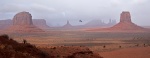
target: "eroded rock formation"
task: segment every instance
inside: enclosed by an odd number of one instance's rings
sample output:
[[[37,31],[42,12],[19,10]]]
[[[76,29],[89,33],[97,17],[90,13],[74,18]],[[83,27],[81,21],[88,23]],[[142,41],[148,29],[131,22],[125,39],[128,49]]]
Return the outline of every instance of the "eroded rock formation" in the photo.
[[[8,29],[9,31],[20,32],[44,32],[39,28],[37,28],[37,27],[33,25],[32,18],[31,14],[28,12],[22,12],[18,13],[14,16],[13,21],[13,25]]]
[[[71,28],[72,26],[67,19],[67,24],[66,24],[62,27],[67,28]]]
[[[120,22],[114,26],[112,27],[111,28],[111,29],[116,30],[142,30],[145,29],[141,27],[133,23],[132,24],[131,17],[131,16],[129,12],[127,11],[123,11],[120,16]]]
[[[28,25],[33,25],[32,21],[32,17],[30,13],[28,12],[21,12],[19,13],[18,13],[14,16],[13,21],[13,25],[21,25],[19,26]]]

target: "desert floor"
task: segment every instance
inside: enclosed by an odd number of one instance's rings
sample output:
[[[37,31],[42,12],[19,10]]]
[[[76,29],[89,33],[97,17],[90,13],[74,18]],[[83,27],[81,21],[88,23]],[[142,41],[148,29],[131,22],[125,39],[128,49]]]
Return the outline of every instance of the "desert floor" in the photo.
[[[108,52],[104,52],[98,53],[105,58],[149,58],[150,56],[150,47],[135,47],[133,48],[127,48],[114,51]]]
[[[150,46],[150,32],[133,32],[135,33],[129,32],[124,33],[120,32],[95,32],[77,31],[58,31],[54,30],[54,31],[43,32],[35,33],[8,33],[8,35],[16,40],[16,41],[21,42],[25,39],[30,43],[37,46],[38,47],[46,47],[48,48],[52,46],[85,46],[89,48],[93,51],[99,53],[102,57],[107,58],[146,58],[150,57],[150,47],[147,46]]]

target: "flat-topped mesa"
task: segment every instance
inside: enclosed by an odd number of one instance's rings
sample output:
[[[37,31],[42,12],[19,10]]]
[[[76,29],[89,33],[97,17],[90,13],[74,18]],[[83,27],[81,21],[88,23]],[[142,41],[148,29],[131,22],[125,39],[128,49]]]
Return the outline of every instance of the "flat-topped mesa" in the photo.
[[[24,12],[26,11],[18,13],[14,16],[13,21],[13,25],[33,25],[32,18],[31,14],[28,12]]]
[[[32,18],[31,14],[28,12],[24,12],[26,11],[18,13],[14,16],[13,20],[13,24],[9,29],[8,27],[8,31],[15,32],[43,32],[43,30],[39,28],[37,28],[37,27],[33,25]]]
[[[120,16],[120,22],[131,22],[131,19],[130,12],[126,11],[123,11]]]

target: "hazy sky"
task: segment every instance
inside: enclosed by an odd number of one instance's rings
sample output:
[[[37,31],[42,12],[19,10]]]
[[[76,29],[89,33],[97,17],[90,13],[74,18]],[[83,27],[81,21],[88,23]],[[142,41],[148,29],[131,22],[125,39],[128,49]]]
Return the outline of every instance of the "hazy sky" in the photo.
[[[130,11],[130,12],[132,16],[132,21],[137,24],[140,25],[145,26],[150,25],[150,0],[1,0],[0,3],[0,18],[1,20],[6,19],[12,19],[15,14],[22,11],[27,11],[31,13],[33,17],[33,19],[46,19],[48,23],[48,24],[57,25],[63,25],[67,22],[65,21],[68,20],[70,21],[72,25],[77,25],[84,24],[91,20],[96,19],[102,20],[106,22],[110,19],[116,20],[118,22],[120,17],[120,13],[123,11]],[[79,22],[79,20],[81,20],[84,22]]]

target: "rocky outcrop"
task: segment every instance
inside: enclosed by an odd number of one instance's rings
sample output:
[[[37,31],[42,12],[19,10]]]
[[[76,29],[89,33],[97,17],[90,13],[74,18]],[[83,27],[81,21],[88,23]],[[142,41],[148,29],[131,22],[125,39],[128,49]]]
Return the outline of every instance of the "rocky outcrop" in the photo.
[[[115,32],[119,32],[117,31],[122,32],[141,32],[145,31],[144,32],[149,30],[145,28],[143,28],[137,25],[132,22],[130,12],[126,11],[123,11],[120,16],[120,22],[112,27],[108,28],[100,28],[89,30],[92,31],[108,31],[113,32],[111,31]]]
[[[21,12],[19,13],[18,13],[14,16],[13,21],[13,25],[9,28],[8,29],[9,31],[18,32],[44,32],[39,28],[37,28],[37,27],[33,25],[32,18],[31,14],[28,12]]]
[[[33,19],[33,24],[38,27],[42,29],[48,29],[51,28],[47,25],[46,20],[42,19]]]

